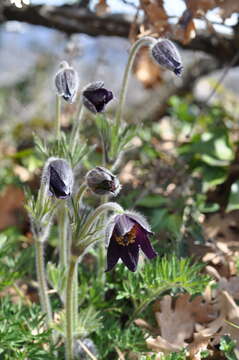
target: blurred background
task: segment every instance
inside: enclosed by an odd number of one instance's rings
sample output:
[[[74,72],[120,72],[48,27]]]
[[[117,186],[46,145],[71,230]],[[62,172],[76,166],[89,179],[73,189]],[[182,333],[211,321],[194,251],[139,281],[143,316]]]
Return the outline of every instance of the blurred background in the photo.
[[[239,240],[239,63],[239,0],[6,0],[1,0],[0,6],[0,230],[17,245],[17,256],[24,249],[30,249],[32,262],[24,275],[29,279],[34,271],[32,246],[33,242],[28,219],[24,209],[24,189],[29,186],[33,192],[38,189],[40,170],[44,162],[34,146],[33,133],[45,139],[52,137],[55,115],[55,100],[54,77],[61,61],[66,59],[78,71],[81,90],[87,83],[97,80],[103,80],[106,87],[114,92],[115,98],[107,109],[107,115],[113,119],[118,100],[121,83],[131,44],[144,35],[171,39],[176,45],[182,57],[184,71],[181,77],[159,67],[152,59],[147,48],[142,48],[133,66],[124,113],[125,122],[137,126],[137,131],[119,169],[119,177],[124,186],[119,201],[125,207],[138,209],[147,216],[155,233],[155,245],[161,256],[176,250],[180,256],[195,256],[213,269],[218,288],[226,289],[235,301],[239,299]],[[83,164],[83,172],[101,163],[102,148],[94,121],[89,113],[84,122],[83,137],[85,143],[96,145],[96,150]],[[67,134],[77,105],[63,104],[62,128]],[[22,281],[23,276],[20,271],[20,288],[34,303],[37,292],[30,281]],[[47,260],[54,254],[57,239],[56,230],[52,232],[47,251]],[[92,253],[87,259],[87,266],[93,266]],[[6,269],[14,271],[15,267],[9,262]],[[234,322],[239,324],[239,310],[237,314]],[[238,328],[235,337],[238,346]],[[101,358],[112,359],[109,354]],[[222,334],[228,333],[225,327]]]

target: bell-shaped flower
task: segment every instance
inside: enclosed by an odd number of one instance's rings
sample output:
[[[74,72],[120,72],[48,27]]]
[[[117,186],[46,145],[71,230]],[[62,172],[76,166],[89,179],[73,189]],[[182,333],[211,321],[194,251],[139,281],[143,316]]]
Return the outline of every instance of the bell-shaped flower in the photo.
[[[97,81],[92,83],[91,83],[84,88],[82,92],[82,99],[83,103],[88,110],[94,113],[99,113],[104,111],[105,107],[108,103],[110,101],[113,99],[113,92],[104,88],[104,83],[101,81]]]
[[[65,61],[63,61],[60,65],[60,69],[55,76],[55,84],[57,95],[63,97],[63,99],[69,103],[73,103],[76,97],[79,86],[79,81],[77,72],[75,71],[73,67],[69,66],[69,64]]]
[[[48,188],[48,194],[57,198],[64,199],[68,197],[72,194],[74,177],[73,172],[70,166],[66,160],[58,158],[50,158],[46,163],[43,170],[42,181]]]
[[[182,64],[181,57],[175,45],[170,40],[166,39],[160,39],[152,46],[151,50],[151,54],[154,60],[160,65],[172,71],[178,76],[180,76],[183,70],[183,68]]]
[[[86,182],[88,186],[93,193],[97,195],[110,195],[117,196],[121,188],[120,182],[119,182],[118,178],[114,175],[108,170],[103,167],[101,167],[97,166],[86,174]]]
[[[127,267],[132,272],[136,271],[139,257],[139,250],[142,250],[148,259],[154,259],[157,255],[150,242],[149,237],[152,233],[149,225],[143,216],[137,213],[131,211],[127,211],[122,214],[114,215],[108,224],[106,229],[107,251],[107,271],[111,270],[117,263],[120,258]]]

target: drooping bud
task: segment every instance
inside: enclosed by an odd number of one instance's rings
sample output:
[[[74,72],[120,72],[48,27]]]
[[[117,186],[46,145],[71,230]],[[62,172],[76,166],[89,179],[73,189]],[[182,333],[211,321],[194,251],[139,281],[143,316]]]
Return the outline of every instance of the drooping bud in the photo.
[[[55,77],[55,84],[58,97],[59,96],[63,97],[63,99],[69,103],[73,103],[76,97],[79,85],[79,81],[77,72],[65,61],[63,61],[60,65],[60,69],[57,73]]]
[[[86,175],[86,182],[91,191],[95,194],[100,195],[110,195],[117,196],[121,188],[118,178],[114,175],[108,170],[103,167],[97,167],[89,171]]]
[[[102,81],[98,81],[90,84],[85,87],[82,92],[83,102],[83,103],[87,109],[94,113],[96,113],[103,112],[107,103],[113,99],[113,93],[110,91],[104,88],[104,84]]]
[[[49,158],[44,167],[42,177],[42,181],[48,188],[48,193],[50,196],[54,196],[61,199],[64,199],[68,197],[72,194],[73,184],[74,179],[73,172],[70,166],[66,160],[58,158]]]
[[[172,71],[178,76],[180,76],[183,70],[182,61],[181,62],[181,57],[176,47],[170,40],[166,39],[160,39],[152,46],[151,51],[152,56],[157,63],[163,67],[164,67]]]

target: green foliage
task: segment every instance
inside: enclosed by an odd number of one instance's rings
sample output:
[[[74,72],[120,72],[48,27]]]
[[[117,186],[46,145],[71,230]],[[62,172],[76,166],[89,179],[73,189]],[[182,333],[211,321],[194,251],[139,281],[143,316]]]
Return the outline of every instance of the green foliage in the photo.
[[[235,354],[234,350],[236,347],[236,342],[233,340],[227,335],[226,335],[222,337],[220,341],[220,345],[219,349],[223,352],[226,358],[226,359],[231,360],[236,360],[237,358],[236,354]]]
[[[210,280],[208,276],[202,275],[199,273],[203,266],[201,264],[193,263],[191,259],[177,259],[175,255],[162,258],[156,258],[155,260],[148,263],[139,271],[136,274],[127,272],[126,274],[126,278],[123,283],[123,289],[118,291],[117,299],[131,299],[135,307],[134,313],[132,315],[131,320],[135,319],[152,301],[166,293],[169,293],[175,295],[180,292],[185,291],[192,295],[197,293],[201,293]]]
[[[9,228],[0,234],[0,290],[2,290],[9,286],[14,284],[16,280],[24,277],[29,274],[32,274],[34,267],[34,251],[33,247],[29,246],[24,248],[22,246],[24,238],[16,228]]]
[[[162,356],[162,360],[186,360],[187,358],[186,354],[186,350],[182,349],[182,350],[178,352],[174,352],[168,355],[164,355]]]
[[[44,331],[44,316],[41,311],[39,306],[33,305],[30,307],[23,305],[13,304],[8,297],[6,297],[1,299],[0,306],[0,357],[5,360],[26,360],[24,359],[38,360],[42,359],[49,360],[55,360],[54,349],[49,345],[50,331]]]
[[[87,144],[83,144],[79,143],[73,151],[71,144],[68,137],[63,133],[61,133],[61,137],[60,141],[58,140],[54,140],[50,142],[48,141],[47,143],[35,134],[34,139],[37,152],[41,158],[45,161],[51,157],[58,157],[66,159],[70,163],[73,168],[82,161],[84,157],[93,151],[94,147],[88,147]]]

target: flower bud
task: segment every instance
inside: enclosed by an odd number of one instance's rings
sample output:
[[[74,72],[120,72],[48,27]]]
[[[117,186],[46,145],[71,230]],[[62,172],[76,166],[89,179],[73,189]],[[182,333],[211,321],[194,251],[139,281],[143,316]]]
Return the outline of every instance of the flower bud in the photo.
[[[151,51],[152,56],[157,63],[163,67],[164,67],[172,71],[178,76],[180,76],[183,70],[183,68],[180,55],[176,47],[170,40],[166,39],[160,39],[152,46]]]
[[[88,172],[86,175],[86,182],[91,191],[95,194],[100,195],[110,195],[117,196],[121,188],[119,181],[115,175],[114,175],[108,170],[102,167],[96,167]]]
[[[73,184],[73,172],[70,166],[66,160],[58,158],[50,158],[46,163],[44,169],[43,168],[42,182],[48,186],[48,192],[50,196],[54,196],[61,199],[64,199],[68,197],[72,194]]]
[[[79,85],[79,81],[77,72],[71,67],[70,68],[69,64],[65,61],[61,63],[60,68],[55,77],[55,83],[57,95],[63,97],[63,99],[69,103],[73,103],[76,97]]]
[[[82,92],[83,99],[83,103],[88,110],[94,113],[103,112],[107,103],[113,99],[113,93],[110,91],[104,88],[104,84],[102,81],[98,81],[90,84],[85,87]]]

